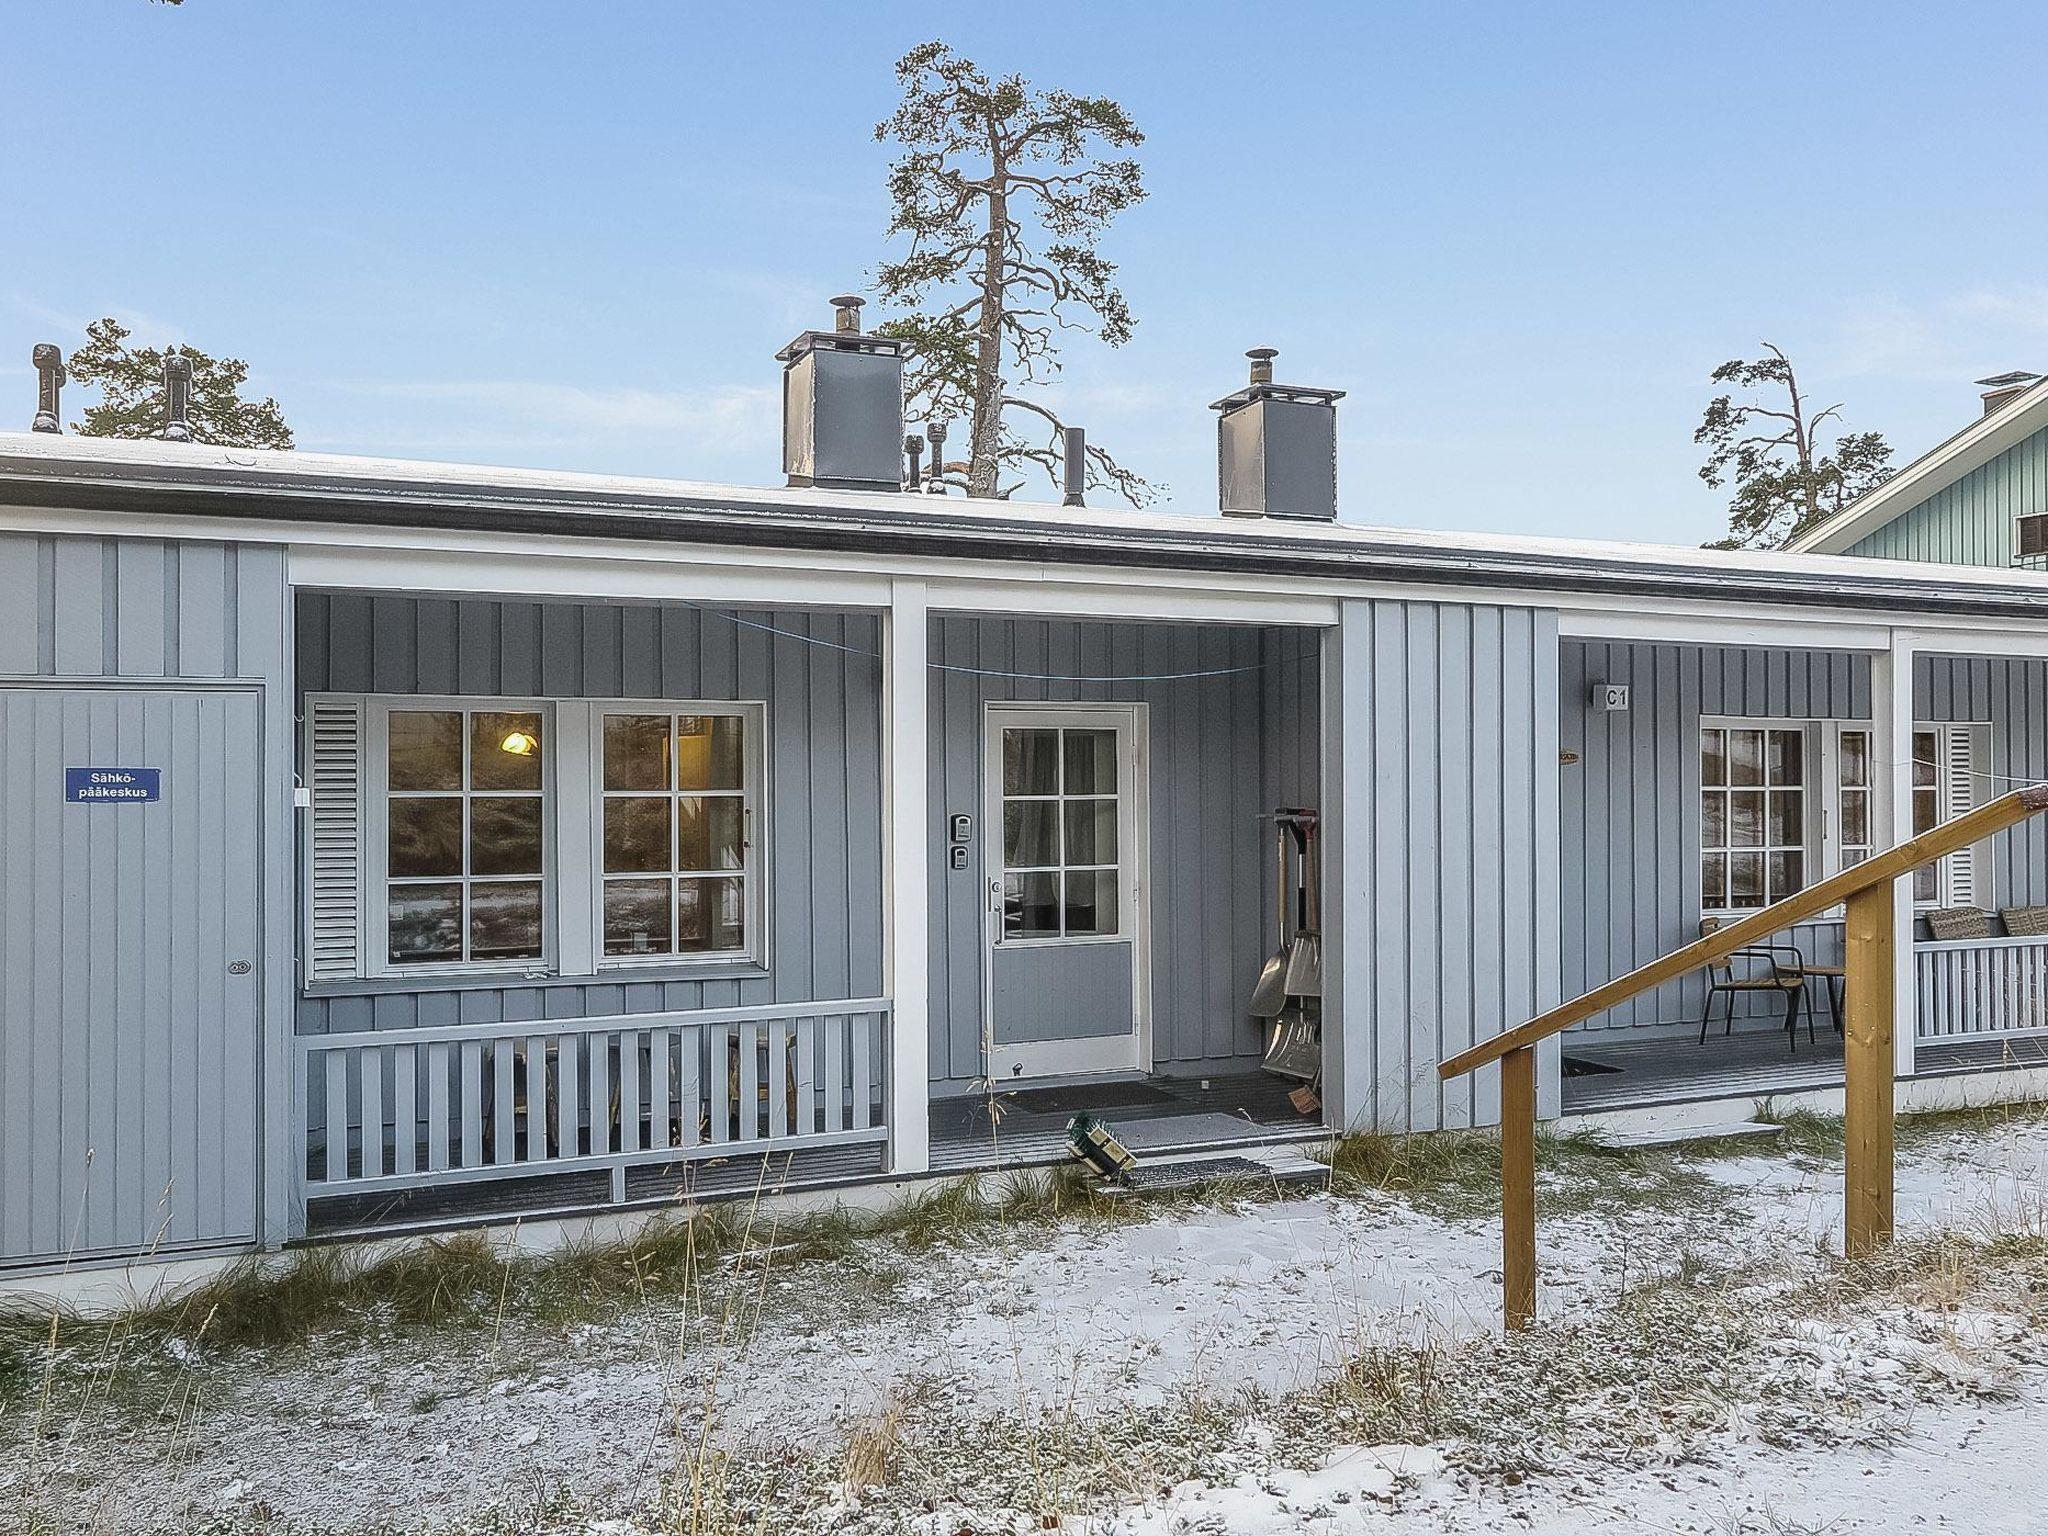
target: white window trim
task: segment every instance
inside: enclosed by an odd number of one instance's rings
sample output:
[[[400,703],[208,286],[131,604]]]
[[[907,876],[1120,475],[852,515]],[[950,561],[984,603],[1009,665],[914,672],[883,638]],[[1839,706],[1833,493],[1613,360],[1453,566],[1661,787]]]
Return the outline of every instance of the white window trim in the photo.
[[[769,963],[769,849],[770,826],[766,742],[766,700],[595,699],[573,701],[582,718],[570,733],[584,737],[586,762],[584,823],[588,829],[587,928],[575,940],[587,948],[590,975],[654,970],[677,972],[767,970]],[[740,875],[744,876],[746,944],[742,949],[695,953],[606,956],[603,950],[603,819],[604,803],[601,719],[605,714],[733,715],[745,721],[742,799],[744,852]]]
[[[1698,729],[1803,730],[1807,737],[1805,786],[1808,810],[1803,848],[1809,885],[1841,871],[1839,736],[1846,731],[1873,732],[1871,720],[1701,715]],[[1936,899],[1914,902],[1916,912],[1963,905],[1991,907],[1991,866],[1980,848],[1972,859],[1947,856],[1941,861]],[[1952,777],[1948,769],[1949,743],[1954,732],[1969,732],[1972,773],[1981,776],[1988,753],[1991,725],[1983,721],[1913,722],[1909,732],[1933,731],[1938,737],[1937,789],[1940,821],[1957,814]],[[1701,918],[1731,920],[1750,915],[1761,908],[1706,909],[1702,884],[1704,844],[1694,849],[1696,889],[1700,890]],[[1882,827],[1873,825],[1874,852],[1889,846]],[[1974,795],[1972,804],[1983,804],[1984,794]],[[1695,744],[1695,775],[1701,771]],[[1877,777],[1873,742],[1873,780]]]
[[[1938,822],[1944,822],[1992,797],[1979,788],[1989,757],[1991,725],[1983,721],[1914,722],[1912,732],[1934,732],[1937,739],[1936,785]],[[1995,907],[1987,844],[1978,844],[1942,858],[1937,865],[1936,898],[1913,902],[1917,913],[1959,906]],[[1957,732],[1967,734],[1972,782],[1969,806],[1958,806],[1954,780],[1950,770],[1951,742]]]
[[[456,977],[499,975],[539,978],[553,975],[558,952],[559,898],[558,774],[553,701],[530,697],[419,695],[363,695],[363,885],[360,910],[361,933],[360,970],[365,979]],[[523,960],[490,959],[409,963],[392,962],[389,957],[389,716],[395,711],[501,711],[537,713],[542,721],[541,767],[542,781],[541,955]]]

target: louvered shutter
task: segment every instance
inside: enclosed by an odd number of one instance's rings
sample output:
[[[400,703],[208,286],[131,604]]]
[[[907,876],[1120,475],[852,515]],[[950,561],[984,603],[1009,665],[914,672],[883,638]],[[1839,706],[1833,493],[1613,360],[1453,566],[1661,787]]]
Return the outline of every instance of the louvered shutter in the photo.
[[[1978,805],[1978,781],[1974,771],[1974,731],[1970,726],[1950,725],[1940,731],[1942,770],[1945,782],[1945,819],[1954,819]],[[1974,845],[1949,854],[1944,861],[1949,906],[1979,906],[1977,872],[1979,851]]]
[[[363,739],[364,707],[359,699],[331,698],[308,700],[307,778],[310,795],[308,839],[310,872],[307,975],[319,979],[351,978],[360,974],[363,797],[364,791]]]

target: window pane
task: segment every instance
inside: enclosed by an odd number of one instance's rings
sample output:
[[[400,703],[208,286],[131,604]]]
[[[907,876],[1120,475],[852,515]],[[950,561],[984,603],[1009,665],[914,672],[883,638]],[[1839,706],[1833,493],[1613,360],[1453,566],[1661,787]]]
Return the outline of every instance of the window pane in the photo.
[[[1702,846],[1709,848],[1725,847],[1727,843],[1726,795],[1720,791],[1708,790],[1702,796]]]
[[[1095,794],[1113,794],[1118,790],[1117,771],[1116,733],[1112,730],[1070,730],[1065,731],[1065,775],[1064,792],[1070,795]]]
[[[1843,793],[1841,801],[1841,841],[1845,846],[1866,847],[1870,844],[1869,821],[1869,794],[1867,790],[1848,790]]]
[[[1799,731],[1780,731],[1768,732],[1768,756],[1769,782],[1775,786],[1804,786],[1803,760],[1804,733]]]
[[[1117,931],[1116,871],[1111,870],[1069,872],[1066,877],[1066,932],[1071,935],[1112,934]]]
[[[743,884],[736,878],[681,879],[677,884],[677,947],[680,952],[710,952],[736,950],[745,946]]]
[[[1798,852],[1778,852],[1769,855],[1769,868],[1770,888],[1767,899],[1774,902],[1796,893],[1803,888],[1803,854]]]
[[[1938,892],[1937,865],[1928,865],[1915,870],[1913,878],[1913,898],[1916,903],[1930,903],[1936,901]]]
[[[1938,761],[1938,739],[1935,732],[1914,732],[1912,736],[1912,781],[1915,786],[1924,787],[1937,785]]]
[[[1728,734],[1729,742],[1731,783],[1738,785],[1760,785],[1763,781],[1763,732],[1758,730],[1730,730]]]
[[[395,885],[388,888],[389,962],[396,964],[459,960],[461,956],[461,921],[462,887],[459,883],[420,885]]]
[[[1069,801],[1065,805],[1065,845],[1064,862],[1070,865],[1113,864],[1118,860],[1117,825],[1117,801],[1110,799]]]
[[[1840,735],[1840,782],[1845,787],[1868,787],[1868,732],[1846,731]]]
[[[664,954],[671,952],[670,921],[671,884],[665,880],[617,880],[604,883],[603,940],[606,955]]]
[[[462,842],[463,802],[459,797],[437,798],[394,797],[388,801],[388,874],[395,876],[459,875],[463,873]]]
[[[1037,937],[1056,936],[1060,933],[1059,894],[1059,876],[1055,873],[1025,873],[1004,875],[1004,933],[1006,937]]]
[[[1725,785],[1727,780],[1726,732],[1718,729],[1704,729],[1702,733],[1702,783],[1708,786]]]
[[[1804,843],[1803,807],[1804,799],[1803,793],[1795,790],[1772,790],[1769,795],[1768,842],[1775,847],[1796,847]]]
[[[507,797],[474,796],[470,804],[470,874],[479,875],[539,874],[543,867],[542,802],[539,796]]]
[[[536,958],[541,954],[542,906],[541,887],[538,881],[477,882],[470,885],[470,953],[472,959]]]
[[[1050,729],[1031,729],[1011,728],[1003,731],[1003,792],[1008,795],[1030,794],[1051,795],[1058,791],[1058,731]]]
[[[677,801],[679,851],[677,868],[683,870],[739,870],[744,864],[744,802],[739,796],[684,797]]]
[[[1755,907],[1763,905],[1763,855],[1756,853],[1738,853],[1729,855],[1729,875],[1730,905],[1737,907]]]
[[[1702,866],[1703,908],[1707,910],[1720,910],[1726,907],[1726,890],[1727,858],[1725,854],[1715,853],[1704,857]]]
[[[669,871],[671,867],[671,799],[665,796],[607,797],[604,803],[603,867],[606,872]]]
[[[1734,791],[1729,794],[1730,845],[1738,847],[1758,847],[1764,843],[1763,831],[1764,793],[1760,791]]]
[[[1842,865],[1844,869],[1853,867],[1863,862],[1869,855],[1869,851],[1864,848],[1844,849],[1842,860]]]
[[[388,785],[391,790],[459,790],[462,786],[462,717],[459,712],[394,710],[388,716]]]
[[[1059,801],[1012,800],[1004,803],[1003,860],[1006,867],[1038,867],[1056,865],[1060,860],[1057,838]]]
[[[669,760],[672,721],[668,715],[606,715],[603,726],[603,787],[608,790],[665,790],[670,787]]]
[[[681,790],[704,789],[740,789],[744,787],[743,718],[736,716],[720,715],[716,716],[685,716],[678,718],[676,742],[677,786]]]
[[[471,718],[470,779],[472,788],[490,790],[540,790],[542,785],[541,716],[535,712],[478,711]]]
[[[1939,819],[1938,793],[1933,789],[1915,789],[1912,793],[1913,829],[1916,834],[1930,830],[1936,825]]]

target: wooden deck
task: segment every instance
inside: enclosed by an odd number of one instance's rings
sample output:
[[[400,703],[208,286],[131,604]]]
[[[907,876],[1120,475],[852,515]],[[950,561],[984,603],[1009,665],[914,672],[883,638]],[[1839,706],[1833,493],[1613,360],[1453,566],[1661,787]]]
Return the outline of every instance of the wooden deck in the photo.
[[[1565,1115],[1732,1098],[1762,1098],[1777,1094],[1841,1086],[1844,1080],[1841,1039],[1824,1023],[1814,1044],[1800,1033],[1797,1051],[1789,1050],[1783,1030],[1743,1031],[1730,1036],[1711,1034],[1703,1046],[1692,1032],[1636,1041],[1567,1034],[1561,1039],[1566,1070],[1561,1087]],[[1916,1077],[1946,1076],[2018,1066],[2048,1065],[2048,1035],[1966,1037],[1920,1042]]]

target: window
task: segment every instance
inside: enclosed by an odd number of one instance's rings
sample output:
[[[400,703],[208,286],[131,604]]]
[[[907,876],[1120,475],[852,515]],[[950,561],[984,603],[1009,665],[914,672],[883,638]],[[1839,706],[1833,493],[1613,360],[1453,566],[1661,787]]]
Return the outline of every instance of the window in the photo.
[[[383,878],[384,956],[390,966],[539,960],[544,948],[543,892],[546,835],[543,715],[534,708],[391,708],[385,714],[382,785],[384,796]]]
[[[1003,937],[1007,939],[1110,937],[1120,933],[1119,895],[1120,870],[1119,733],[1113,728],[1047,727],[1004,727],[1001,748],[1001,773]]]
[[[1806,733],[1804,728],[1709,727],[1702,730],[1702,905],[1709,912],[1755,909],[1797,893],[1805,884],[1807,833]]]
[[[2020,515],[2016,520],[2013,565],[2033,569],[2048,568],[2048,512]]]
[[[753,779],[749,716],[742,711],[680,713],[603,711],[599,724],[601,952],[608,960],[743,953],[752,947],[755,931],[750,789]]]
[[[1837,822],[1838,866],[1844,869],[1860,864],[1872,853],[1874,819],[1869,731],[1847,728],[1839,733]]]

